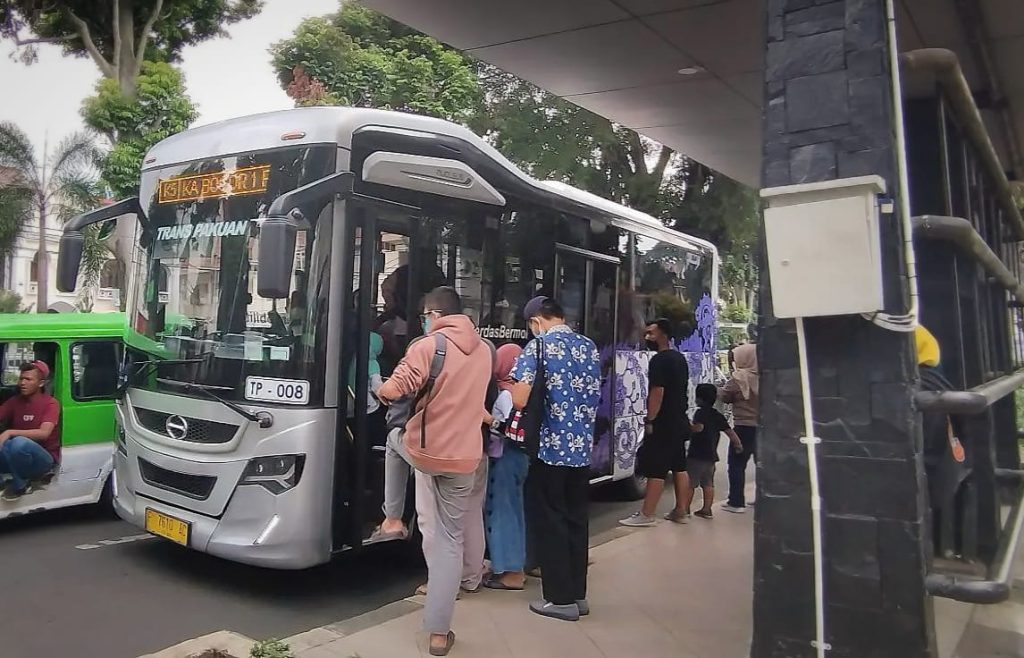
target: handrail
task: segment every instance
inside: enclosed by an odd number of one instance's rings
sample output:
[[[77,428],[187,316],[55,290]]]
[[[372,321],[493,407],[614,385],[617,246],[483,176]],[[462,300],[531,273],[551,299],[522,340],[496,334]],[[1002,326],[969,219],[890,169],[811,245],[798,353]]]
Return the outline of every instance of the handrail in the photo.
[[[995,279],[1020,302],[1024,303],[1024,287],[989,246],[968,220],[960,217],[931,215],[915,216],[912,221],[915,235],[923,238],[942,240],[954,243],[967,252]]]
[[[922,391],[915,393],[914,400],[916,407],[919,411],[944,411],[951,414],[970,415],[983,413],[991,405],[1024,386],[1024,368],[1009,375],[992,380],[966,391],[946,391],[942,392]]]
[[[932,74],[945,91],[948,99],[963,127],[966,137],[973,145],[995,186],[996,196],[1017,240],[1024,239],[1024,219],[1014,200],[1006,174],[996,152],[955,53],[947,49],[929,48],[905,52],[900,55],[901,66],[905,72],[923,72]]]
[[[1010,517],[1011,526],[1003,534],[1003,541],[998,548],[994,578],[983,580],[963,578],[950,574],[932,573],[926,574],[925,585],[927,592],[931,595],[969,603],[982,604],[996,604],[1006,601],[1010,596],[1012,567],[1018,551],[1024,525],[1024,486]]]

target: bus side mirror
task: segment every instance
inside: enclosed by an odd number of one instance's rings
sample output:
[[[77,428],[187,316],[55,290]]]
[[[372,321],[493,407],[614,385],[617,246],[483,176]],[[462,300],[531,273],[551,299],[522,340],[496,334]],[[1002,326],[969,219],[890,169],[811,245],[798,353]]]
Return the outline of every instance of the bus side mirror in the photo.
[[[294,260],[296,237],[298,230],[297,224],[289,218],[268,218],[261,223],[258,250],[257,292],[260,297],[267,299],[285,299],[289,296],[292,273],[294,268]]]
[[[57,270],[57,278],[56,285],[58,290],[65,293],[74,292],[76,288],[82,255],[84,247],[84,234],[80,231],[67,231],[60,237]]]
[[[57,276],[57,287],[60,292],[73,292],[76,287],[84,245],[84,228],[102,222],[115,219],[123,215],[134,214],[143,227],[148,226],[137,197],[133,197],[75,216],[65,224],[59,245]],[[108,222],[107,226],[103,227],[100,232],[101,239],[107,237],[116,225],[116,222]]]

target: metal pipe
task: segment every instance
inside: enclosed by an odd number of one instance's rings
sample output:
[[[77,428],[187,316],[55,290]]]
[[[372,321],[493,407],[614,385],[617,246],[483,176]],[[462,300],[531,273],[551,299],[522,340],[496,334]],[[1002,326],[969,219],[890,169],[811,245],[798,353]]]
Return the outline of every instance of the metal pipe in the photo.
[[[1024,304],[1024,287],[973,227],[968,220],[958,217],[924,215],[913,218],[914,231],[915,237],[950,241],[971,255],[985,270],[991,276],[1016,299]]]
[[[1024,368],[1012,374],[992,380],[967,391],[947,391],[943,392],[921,391],[914,394],[915,407],[920,411],[944,411],[948,413],[962,415],[973,415],[982,413],[993,404],[1024,386]]]
[[[907,72],[932,73],[945,92],[956,117],[962,124],[966,135],[976,148],[977,153],[995,184],[998,200],[1012,227],[1017,240],[1024,240],[1024,220],[1014,201],[1007,177],[993,145],[955,53],[947,49],[931,48],[911,51],[900,55],[901,65]]]
[[[1006,601],[1009,597],[1011,589],[1010,584],[1013,564],[1018,550],[1024,526],[1024,489],[1023,487],[1011,515],[1009,528],[1004,529],[1003,539],[997,551],[994,577],[986,580],[965,579],[952,574],[928,573],[925,580],[926,591],[931,595],[976,604],[996,604]]]

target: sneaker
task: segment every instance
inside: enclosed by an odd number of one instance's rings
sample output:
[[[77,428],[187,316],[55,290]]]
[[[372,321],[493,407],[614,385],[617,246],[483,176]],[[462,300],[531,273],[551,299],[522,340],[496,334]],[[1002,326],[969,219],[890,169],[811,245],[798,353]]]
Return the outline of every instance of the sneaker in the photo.
[[[746,507],[742,506],[733,506],[727,503],[722,506],[725,511],[738,514],[742,514],[746,512]]]
[[[669,521],[680,524],[684,524],[688,523],[689,513],[684,512],[680,513],[675,510],[673,510],[664,515],[664,518]]]
[[[636,512],[627,518],[619,520],[618,523],[623,526],[632,527],[648,527],[655,526],[657,522],[656,518],[652,516],[646,516],[640,512]]]
[[[530,610],[539,615],[565,621],[578,621],[580,617],[580,611],[576,603],[568,605],[557,605],[543,600],[539,600],[530,603]]]
[[[696,512],[695,511],[694,516],[709,520],[713,518],[713,514],[711,510],[706,511],[700,510]]]
[[[590,614],[590,610],[589,603],[586,599],[576,600],[576,605],[578,609],[580,617],[586,616]]]
[[[5,501],[11,502],[16,501],[25,495],[32,493],[33,489],[31,484],[20,490],[16,490],[12,485],[8,484],[3,493],[2,498]]]

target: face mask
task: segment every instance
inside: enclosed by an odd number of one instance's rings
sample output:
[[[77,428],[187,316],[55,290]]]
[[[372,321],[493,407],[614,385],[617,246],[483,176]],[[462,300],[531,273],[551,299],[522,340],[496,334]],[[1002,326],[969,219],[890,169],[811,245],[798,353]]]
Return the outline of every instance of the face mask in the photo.
[[[427,317],[422,322],[423,333],[428,334],[430,330],[431,324],[431,318]]]
[[[645,340],[645,345],[649,351],[658,351],[659,347],[657,342],[649,340]]]

